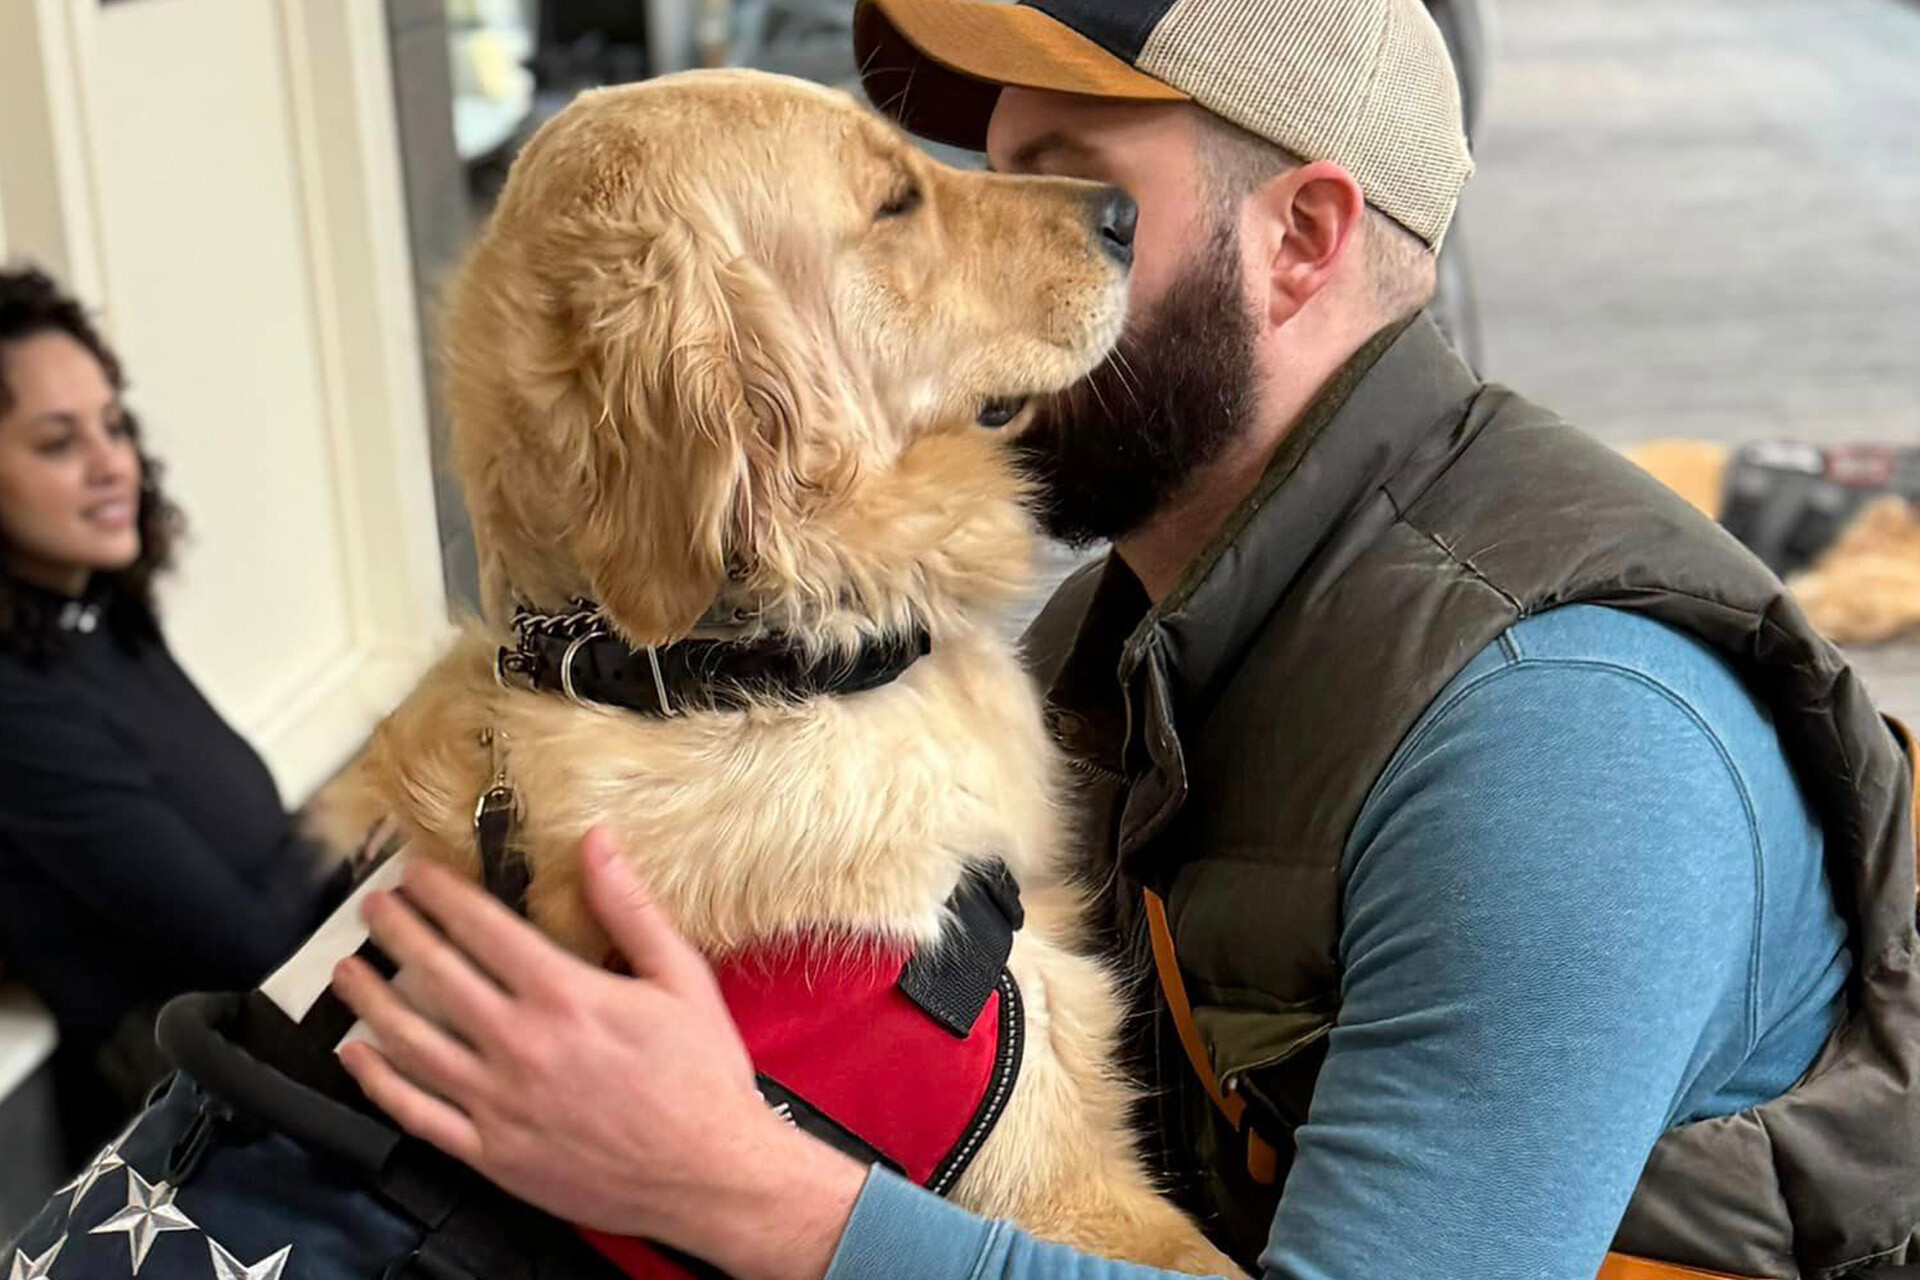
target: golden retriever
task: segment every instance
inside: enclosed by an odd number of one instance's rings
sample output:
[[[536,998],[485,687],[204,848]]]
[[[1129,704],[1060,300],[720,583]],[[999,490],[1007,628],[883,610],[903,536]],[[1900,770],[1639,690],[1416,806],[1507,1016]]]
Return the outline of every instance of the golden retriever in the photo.
[[[1094,226],[1111,191],[1087,183],[956,171],[935,163],[843,93],[750,72],[699,72],[584,95],[532,138],[450,292],[443,331],[454,453],[481,551],[486,623],[454,647],[385,723],[349,779],[355,825],[390,812],[423,847],[475,876],[474,801],[490,784],[485,732],[501,733],[523,808],[529,919],[578,955],[601,959],[607,943],[582,905],[574,848],[592,826],[610,827],[688,938],[710,955],[798,935],[935,943],[949,895],[971,867],[998,857],[1021,882],[1028,915],[1008,963],[1026,998],[1026,1057],[1005,1116],[952,1194],[958,1203],[1084,1250],[1196,1273],[1233,1272],[1191,1221],[1156,1193],[1124,1127],[1130,1097],[1114,1066],[1119,1006],[1110,976],[1074,948],[1079,904],[1062,876],[1062,774],[1034,687],[999,629],[1028,582],[1036,541],[1017,474],[987,420],[1077,381],[1107,356],[1123,324],[1128,273]],[[495,656],[512,602],[557,611],[588,598],[630,645],[669,645],[717,619],[743,636],[787,635],[824,654],[918,623],[931,634],[931,653],[889,686],[863,694],[651,718],[496,682]]]
[[[1904,498],[1892,494],[1867,504],[1810,567],[1789,577],[1787,585],[1817,629],[1838,644],[1864,645],[1883,643],[1920,628],[1920,512]],[[1726,476],[1733,452],[1726,446],[1705,441],[1657,440],[1624,449],[1629,458],[1714,520],[1720,519]]]

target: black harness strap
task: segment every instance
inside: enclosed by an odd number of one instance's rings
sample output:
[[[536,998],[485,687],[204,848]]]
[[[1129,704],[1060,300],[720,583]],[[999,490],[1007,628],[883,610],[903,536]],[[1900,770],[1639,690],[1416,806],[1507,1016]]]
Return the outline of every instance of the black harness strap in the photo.
[[[1002,863],[969,874],[947,904],[956,924],[934,948],[918,950],[903,969],[898,985],[904,994],[953,1036],[963,1039],[968,1036],[1002,978],[1015,934],[1025,921],[1018,886]]]
[[[762,1098],[777,1116],[863,1165],[881,1164],[896,1174],[904,1173],[901,1166],[888,1155],[823,1111],[806,1098],[770,1076],[762,1073],[757,1075],[757,1086]]]
[[[388,1268],[385,1280],[415,1275],[430,1280],[626,1280],[623,1273],[565,1224],[508,1195],[456,1161],[406,1134],[375,1113],[331,1055],[333,1041],[314,1037],[315,1013],[297,1025],[260,992],[183,996],[169,1003],[160,1015],[157,1038],[170,1059],[201,1086],[209,1101],[257,1126],[267,1126],[339,1166],[417,1224],[424,1234],[414,1251]],[[703,1277],[716,1274],[693,1263],[688,1269]]]

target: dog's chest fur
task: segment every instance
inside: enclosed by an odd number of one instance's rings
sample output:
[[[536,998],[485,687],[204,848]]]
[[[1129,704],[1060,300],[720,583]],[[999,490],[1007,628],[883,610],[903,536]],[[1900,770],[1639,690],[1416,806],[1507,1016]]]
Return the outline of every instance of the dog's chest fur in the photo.
[[[523,806],[518,838],[533,870],[528,915],[566,947],[597,961],[606,945],[580,899],[576,846],[593,826],[608,827],[689,939],[712,956],[795,935],[848,934],[919,945],[939,936],[945,903],[968,868],[999,859],[1024,885],[1056,876],[1058,759],[1044,729],[1035,689],[1002,640],[984,631],[948,636],[892,685],[852,696],[815,698],[799,705],[658,719],[498,686],[492,675],[495,642],[477,635],[457,644],[384,727],[357,772],[357,801],[368,815],[394,812],[462,870],[478,874],[471,826],[475,800],[488,784],[489,760],[480,735],[490,727],[504,737],[506,770]]]

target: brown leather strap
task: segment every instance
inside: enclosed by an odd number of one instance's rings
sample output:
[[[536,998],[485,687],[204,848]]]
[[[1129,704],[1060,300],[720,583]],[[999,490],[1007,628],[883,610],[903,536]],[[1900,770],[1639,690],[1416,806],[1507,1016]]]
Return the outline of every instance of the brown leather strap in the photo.
[[[1164,902],[1151,890],[1142,890],[1157,978],[1180,1040],[1193,1069],[1215,1105],[1232,1126],[1248,1136],[1248,1172],[1260,1183],[1271,1186],[1277,1177],[1277,1157],[1273,1148],[1243,1123],[1246,1100],[1222,1088],[1196,1024],[1180,970]],[[1596,1280],[1752,1280],[1609,1253]]]
[[[1163,900],[1151,890],[1144,890],[1143,895],[1155,965],[1161,989],[1183,1047],[1195,1072],[1215,1105],[1237,1131],[1241,1126],[1245,1108],[1244,1099],[1225,1093],[1213,1069],[1202,1038],[1193,1017],[1178,962]]]
[[[1271,1186],[1278,1180],[1278,1155],[1272,1145],[1245,1123],[1245,1100],[1223,1088],[1214,1070],[1192,1014],[1162,899],[1150,890],[1142,890],[1158,980],[1183,1047],[1194,1070],[1218,1110],[1246,1140],[1246,1165],[1249,1176],[1260,1185]]]
[[[1597,1280],[1743,1280],[1738,1277],[1641,1259],[1619,1254],[1609,1254],[1601,1267]]]

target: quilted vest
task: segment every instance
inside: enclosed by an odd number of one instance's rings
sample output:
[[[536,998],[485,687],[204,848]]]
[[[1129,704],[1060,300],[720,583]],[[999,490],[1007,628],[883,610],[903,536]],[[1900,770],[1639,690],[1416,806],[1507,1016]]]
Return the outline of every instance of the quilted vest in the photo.
[[[1104,922],[1118,948],[1138,943],[1143,888],[1163,897],[1193,1014],[1217,1076],[1246,1101],[1252,1128],[1279,1152],[1279,1173],[1263,1183],[1249,1173],[1246,1137],[1226,1125],[1189,1066],[1149,981],[1137,1065],[1155,1087],[1146,1126],[1171,1182],[1223,1248],[1250,1267],[1262,1249],[1340,1002],[1341,855],[1365,798],[1416,719],[1466,663],[1519,619],[1575,602],[1638,611],[1686,632],[1719,653],[1771,708],[1795,771],[1824,824],[1830,885],[1850,932],[1853,966],[1847,1017],[1805,1079],[1758,1110],[1674,1128],[1653,1149],[1613,1247],[1642,1257],[1745,1276],[1824,1279],[1920,1257],[1920,986],[1917,982],[1912,767],[1842,656],[1815,633],[1773,576],[1729,535],[1611,451],[1511,392],[1476,380],[1425,317],[1383,333],[1361,351],[1284,441],[1261,484],[1166,599],[1152,610],[1124,567],[1092,568],[1065,585],[1029,632],[1029,652],[1048,692],[1053,730],[1086,780],[1094,880],[1112,884]]]

